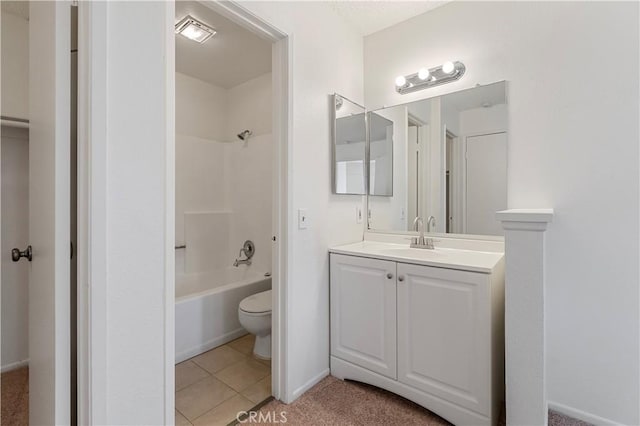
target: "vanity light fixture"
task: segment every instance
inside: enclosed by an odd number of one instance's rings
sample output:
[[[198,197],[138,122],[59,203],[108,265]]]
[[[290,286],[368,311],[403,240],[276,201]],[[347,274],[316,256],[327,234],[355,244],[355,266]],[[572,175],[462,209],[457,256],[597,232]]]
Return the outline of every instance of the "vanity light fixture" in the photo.
[[[455,81],[461,78],[465,72],[466,68],[462,62],[457,61],[453,62],[449,61],[442,65],[428,69],[423,67],[416,73],[404,76],[398,76],[395,80],[396,91],[401,94],[404,94]]]
[[[199,43],[203,43],[216,34],[216,30],[210,26],[196,19],[189,15],[187,15],[179,21],[175,26],[175,33],[183,36]]]

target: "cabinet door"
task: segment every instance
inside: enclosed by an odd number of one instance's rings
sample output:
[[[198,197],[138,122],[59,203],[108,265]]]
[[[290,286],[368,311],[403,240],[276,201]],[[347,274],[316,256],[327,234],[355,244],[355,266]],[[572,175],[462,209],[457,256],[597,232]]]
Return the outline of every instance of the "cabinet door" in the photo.
[[[396,262],[341,255],[331,254],[330,272],[331,334],[331,353],[335,356],[391,378],[396,379]]]
[[[397,267],[398,279],[398,381],[463,406],[484,415],[490,415],[491,381],[491,353],[489,275],[484,274],[404,264],[399,263]]]

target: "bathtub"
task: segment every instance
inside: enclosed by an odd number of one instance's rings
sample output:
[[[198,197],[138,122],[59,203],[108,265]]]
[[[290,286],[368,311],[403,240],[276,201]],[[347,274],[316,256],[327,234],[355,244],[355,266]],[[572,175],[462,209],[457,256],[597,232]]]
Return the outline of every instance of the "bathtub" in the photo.
[[[265,277],[264,273],[251,272],[244,267],[238,268],[234,267],[212,272],[194,274],[176,275],[175,332],[175,362],[177,363],[224,344],[247,333],[240,324],[238,318],[238,307],[241,300],[252,294],[271,289],[271,277]]]

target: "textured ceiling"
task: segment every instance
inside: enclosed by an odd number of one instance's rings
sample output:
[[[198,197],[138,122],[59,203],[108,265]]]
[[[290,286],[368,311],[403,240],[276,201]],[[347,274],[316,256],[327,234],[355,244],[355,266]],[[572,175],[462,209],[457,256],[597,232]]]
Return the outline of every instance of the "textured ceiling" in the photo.
[[[329,5],[337,14],[341,16],[363,35],[368,35],[426,12],[447,3],[452,0],[397,1],[389,0],[376,0],[360,1],[356,0],[352,1],[348,0],[329,0]]]

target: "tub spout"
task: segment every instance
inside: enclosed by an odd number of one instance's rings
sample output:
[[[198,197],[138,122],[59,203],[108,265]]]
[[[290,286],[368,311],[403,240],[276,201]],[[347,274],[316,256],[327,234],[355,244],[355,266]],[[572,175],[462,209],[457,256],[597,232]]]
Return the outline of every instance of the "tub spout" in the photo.
[[[233,264],[234,267],[238,267],[241,264],[245,264],[248,266],[250,266],[252,262],[250,259],[235,259],[234,263]]]
[[[253,242],[249,240],[246,240],[243,246],[240,250],[239,255],[240,259],[236,258],[233,264],[234,267],[238,267],[240,264],[244,264],[250,266],[252,262],[251,259],[255,252],[255,246]],[[241,259],[243,253],[246,257],[245,259]]]

